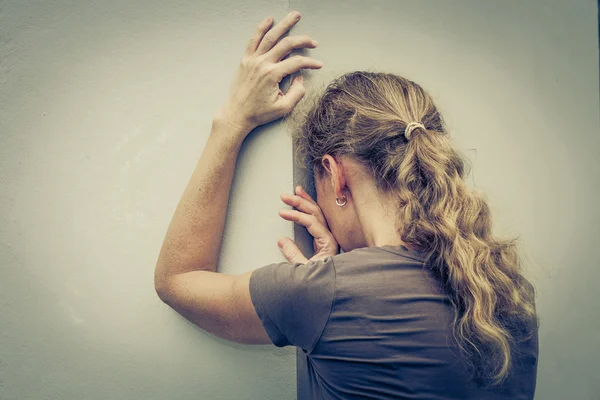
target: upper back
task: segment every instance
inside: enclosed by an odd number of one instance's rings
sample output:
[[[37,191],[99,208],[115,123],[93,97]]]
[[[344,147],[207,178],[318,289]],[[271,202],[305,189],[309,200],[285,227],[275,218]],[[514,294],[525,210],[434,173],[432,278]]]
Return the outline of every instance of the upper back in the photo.
[[[532,399],[535,390],[538,346],[537,333],[527,341],[520,343],[515,355],[514,367],[508,378],[501,386],[480,389],[471,378],[466,363],[462,358],[452,332],[454,310],[445,293],[423,261],[422,253],[409,250],[402,246],[363,247],[333,256],[335,271],[335,295],[328,320],[315,347],[308,354],[309,372],[312,376],[312,390],[321,392],[325,398],[341,398],[366,397],[374,399],[408,398],[413,399]]]

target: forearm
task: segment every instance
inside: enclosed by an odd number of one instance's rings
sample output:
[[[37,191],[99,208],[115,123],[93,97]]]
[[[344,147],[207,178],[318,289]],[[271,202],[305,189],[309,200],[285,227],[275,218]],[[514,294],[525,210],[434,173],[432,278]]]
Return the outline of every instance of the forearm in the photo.
[[[163,286],[170,277],[197,270],[216,271],[220,251],[231,184],[238,154],[243,140],[253,128],[273,121],[289,114],[305,94],[301,74],[293,79],[286,94],[281,91],[279,84],[283,78],[305,68],[320,69],[323,63],[309,57],[293,57],[282,60],[285,55],[298,48],[315,48],[317,44],[309,36],[295,36],[287,40],[279,40],[283,34],[298,22],[300,16],[298,12],[292,12],[271,31],[273,19],[268,17],[259,24],[246,49],[237,71],[226,102],[214,118],[210,135],[201,157],[178,205],[169,227],[160,252],[155,271],[155,287]]]
[[[162,245],[155,271],[155,282],[158,286],[171,276],[195,270],[203,270],[216,271],[221,245],[230,190],[238,154],[245,136],[243,132],[229,125],[219,118],[215,118],[205,147],[187,186],[178,204]]]

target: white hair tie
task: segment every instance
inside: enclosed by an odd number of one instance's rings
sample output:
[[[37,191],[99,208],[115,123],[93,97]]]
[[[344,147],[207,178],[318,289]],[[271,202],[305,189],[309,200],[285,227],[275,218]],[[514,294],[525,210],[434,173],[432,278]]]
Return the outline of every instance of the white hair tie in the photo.
[[[407,140],[409,140],[412,131],[417,128],[421,128],[425,130],[425,126],[422,123],[418,122],[411,122],[406,126],[404,134]]]

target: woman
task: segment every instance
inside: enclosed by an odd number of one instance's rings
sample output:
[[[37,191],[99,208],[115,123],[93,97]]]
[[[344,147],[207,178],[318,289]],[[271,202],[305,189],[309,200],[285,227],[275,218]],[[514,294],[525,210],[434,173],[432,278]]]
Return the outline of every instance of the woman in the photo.
[[[209,139],[170,225],[155,270],[155,287],[160,298],[195,324],[218,336],[242,343],[300,347],[307,355],[311,399],[532,399],[535,390],[538,344],[533,288],[521,274],[515,242],[495,239],[491,233],[491,215],[485,200],[464,185],[464,162],[450,143],[441,116],[429,95],[417,83],[391,74],[362,72],[349,73],[332,82],[305,115],[294,136],[296,147],[314,174],[317,202],[298,186],[295,195],[282,194],[282,200],[297,209],[280,211],[281,217],[305,226],[314,238],[315,255],[308,261],[289,238],[280,238],[279,245],[288,261],[276,263],[236,276],[216,272],[228,199],[236,158],[244,138],[256,127],[290,113],[305,93],[301,78],[295,78],[286,95],[277,86],[283,77],[305,68],[319,69],[323,64],[309,57],[286,57],[293,49],[317,46],[307,35],[281,38],[301,17],[294,11],[271,29],[272,19],[263,21],[248,45],[229,98],[214,119]]]

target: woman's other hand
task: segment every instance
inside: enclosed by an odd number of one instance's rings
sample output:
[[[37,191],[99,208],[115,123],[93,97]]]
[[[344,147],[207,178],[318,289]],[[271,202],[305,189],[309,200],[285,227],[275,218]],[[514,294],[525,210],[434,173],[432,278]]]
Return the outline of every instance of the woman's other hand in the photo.
[[[254,128],[282,117],[289,113],[302,98],[305,92],[301,76],[297,76],[293,81],[287,93],[283,94],[278,85],[284,77],[297,72],[303,68],[320,69],[323,63],[312,58],[297,55],[284,59],[292,50],[300,48],[315,48],[317,44],[307,35],[299,35],[280,38],[300,20],[300,15],[296,10],[286,16],[283,20],[271,28],[273,21],[271,17],[267,18],[260,23],[254,35],[250,40],[239,67],[230,91],[230,95],[227,101],[214,117],[226,123],[247,134]]]
[[[296,186],[296,195],[291,195],[284,193],[280,195],[283,202],[295,208],[295,210],[280,210],[279,215],[286,220],[295,222],[307,228],[308,232],[314,237],[313,244],[314,256],[309,260],[316,260],[321,259],[338,254],[339,250],[338,243],[330,231],[322,211],[316,202],[300,186]],[[291,238],[283,237],[278,240],[278,244],[283,254],[290,263],[294,263],[299,262],[304,264],[309,261],[302,253],[295,242]]]

